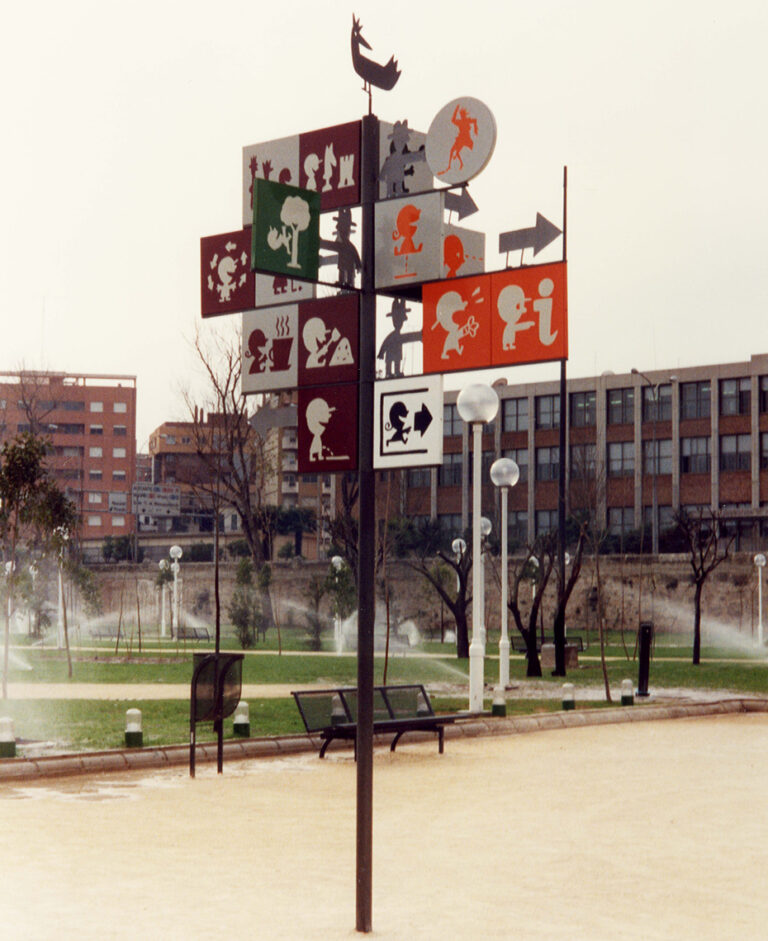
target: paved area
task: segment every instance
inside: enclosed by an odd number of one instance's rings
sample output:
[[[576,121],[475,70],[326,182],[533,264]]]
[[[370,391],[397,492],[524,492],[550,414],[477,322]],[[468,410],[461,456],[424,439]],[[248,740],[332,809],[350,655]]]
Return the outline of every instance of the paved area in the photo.
[[[373,937],[381,939],[524,939],[530,941],[625,939],[764,939],[768,915],[764,878],[768,862],[768,818],[763,809],[768,767],[768,715],[755,713],[654,722],[637,721],[509,735],[451,739],[441,757],[432,742],[400,745],[396,753],[376,750],[374,781]],[[27,941],[180,938],[338,939],[355,937],[355,766],[348,751],[338,751],[322,762],[312,753],[227,764],[221,777],[207,764],[192,782],[183,768],[0,785],[0,822],[3,850],[2,935]]]

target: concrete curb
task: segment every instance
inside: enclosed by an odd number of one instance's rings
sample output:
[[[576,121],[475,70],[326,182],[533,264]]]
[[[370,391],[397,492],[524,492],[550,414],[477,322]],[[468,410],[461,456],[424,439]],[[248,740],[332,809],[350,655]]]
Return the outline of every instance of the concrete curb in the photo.
[[[602,709],[585,709],[516,717],[470,717],[445,727],[445,739],[522,734],[618,723],[690,718],[753,713],[768,713],[768,699],[747,699],[736,698],[710,702],[648,705]],[[0,784],[80,774],[96,774],[166,768],[188,764],[189,745],[174,745],[32,758],[20,757],[0,760]],[[224,743],[224,761],[286,756],[307,752],[319,752],[322,742],[318,735],[297,734],[288,736],[231,740]],[[196,763],[217,761],[216,743],[204,743],[196,747]],[[429,733],[412,733],[408,741],[434,741],[434,736]],[[375,736],[375,744],[381,746],[388,744],[390,736]],[[343,743],[338,748],[351,749],[350,745]]]

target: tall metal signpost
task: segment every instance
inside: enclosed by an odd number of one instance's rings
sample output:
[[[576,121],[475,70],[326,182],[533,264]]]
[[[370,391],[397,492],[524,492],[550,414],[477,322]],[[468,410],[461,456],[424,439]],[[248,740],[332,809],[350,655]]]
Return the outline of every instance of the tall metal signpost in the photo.
[[[458,99],[441,108],[426,135],[410,129],[407,121],[381,122],[372,112],[372,88],[392,89],[401,75],[394,56],[383,65],[363,53],[370,48],[354,16],[350,41],[353,64],[369,97],[369,111],[361,120],[243,148],[242,229],[201,239],[201,316],[242,313],[242,394],[297,391],[298,473],[357,472],[359,485],[356,929],[371,932],[375,561],[375,470],[442,464],[442,377],[444,372],[565,359],[567,355],[566,264],[531,265],[519,267],[485,274],[485,235],[445,222],[444,213],[457,213],[459,220],[477,210],[465,186],[489,162],[495,144],[496,124],[487,106],[473,98]],[[540,250],[561,234],[559,229],[538,215],[535,228],[502,235],[500,252]],[[376,350],[377,299],[389,298],[392,329]],[[421,340],[424,375],[406,376],[405,348]],[[422,330],[405,329],[411,304],[422,303]],[[386,378],[377,382],[377,359]],[[325,276],[335,266],[338,277]]]

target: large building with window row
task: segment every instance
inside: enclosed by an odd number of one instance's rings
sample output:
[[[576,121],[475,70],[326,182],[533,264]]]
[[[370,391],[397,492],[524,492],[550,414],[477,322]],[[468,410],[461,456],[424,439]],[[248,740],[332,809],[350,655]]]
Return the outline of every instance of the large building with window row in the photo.
[[[671,528],[675,511],[705,507],[721,511],[737,535],[740,548],[764,547],[768,537],[768,354],[760,354],[746,362],[573,379],[567,382],[566,471],[568,501],[575,504],[584,481],[598,482],[595,510],[597,517],[619,539],[642,528],[650,532],[655,504],[660,534]],[[490,513],[498,503],[487,469],[498,456],[512,457],[520,467],[520,481],[510,494],[510,537],[524,542],[557,525],[560,454],[559,429],[561,419],[559,381],[512,385],[502,379],[494,385],[501,399],[498,417],[483,430],[483,510]],[[458,534],[469,525],[471,509],[471,436],[457,413],[455,392],[446,394],[444,409],[444,456],[441,468],[404,471],[404,510],[409,516],[438,518],[446,532]]]

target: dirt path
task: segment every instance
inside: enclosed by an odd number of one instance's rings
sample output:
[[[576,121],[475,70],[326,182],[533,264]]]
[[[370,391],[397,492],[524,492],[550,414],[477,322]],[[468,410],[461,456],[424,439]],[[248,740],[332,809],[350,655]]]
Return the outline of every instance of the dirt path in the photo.
[[[768,908],[763,879],[768,865],[768,816],[761,810],[768,771],[768,716],[745,716],[600,726],[510,737],[452,740],[441,757],[431,743],[375,753],[373,937],[381,941],[521,938],[525,941],[664,939],[668,941],[750,941],[765,938]],[[44,785],[0,786],[0,823],[3,846],[3,935],[27,941],[178,938],[355,939],[355,765],[346,752],[322,761],[313,755],[228,765],[220,778],[206,765],[193,782],[183,770],[55,781]]]

